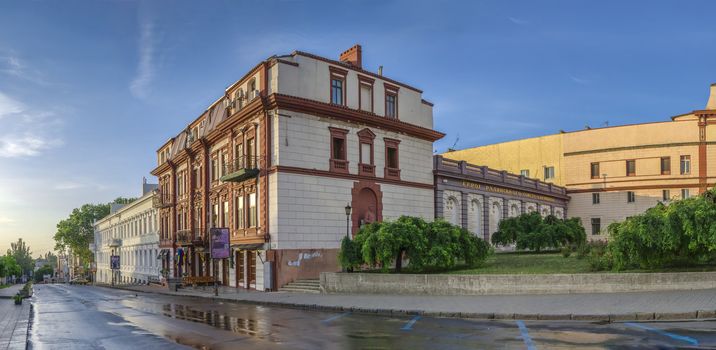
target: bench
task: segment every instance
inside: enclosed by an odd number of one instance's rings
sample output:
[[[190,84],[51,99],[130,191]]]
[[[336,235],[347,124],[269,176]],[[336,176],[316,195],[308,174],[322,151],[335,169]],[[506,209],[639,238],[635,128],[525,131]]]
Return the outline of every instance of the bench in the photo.
[[[188,277],[183,277],[182,281],[184,285],[192,285],[194,288],[198,285],[209,285],[214,283],[214,278],[211,276],[186,276]]]

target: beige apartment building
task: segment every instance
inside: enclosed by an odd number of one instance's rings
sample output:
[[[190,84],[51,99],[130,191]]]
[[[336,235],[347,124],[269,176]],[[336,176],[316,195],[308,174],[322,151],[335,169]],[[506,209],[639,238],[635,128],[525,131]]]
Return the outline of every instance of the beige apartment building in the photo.
[[[567,193],[571,198],[568,205],[567,216],[581,218],[589,236],[593,239],[606,239],[606,228],[609,224],[640,213],[659,202],[668,203],[672,200],[697,195],[716,184],[716,160],[709,160],[716,155],[716,84],[712,84],[705,110],[701,109],[675,116],[667,121],[588,129],[488,145],[446,153],[443,157],[491,167],[567,187]]]

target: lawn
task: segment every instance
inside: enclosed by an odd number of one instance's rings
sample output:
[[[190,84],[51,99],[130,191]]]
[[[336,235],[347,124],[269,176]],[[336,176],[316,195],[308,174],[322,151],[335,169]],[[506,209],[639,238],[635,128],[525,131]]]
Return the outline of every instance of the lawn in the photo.
[[[590,273],[589,264],[588,259],[577,259],[575,254],[565,259],[560,253],[496,253],[487,259],[487,261],[480,268],[455,270],[445,273],[454,274],[537,274],[574,273]]]

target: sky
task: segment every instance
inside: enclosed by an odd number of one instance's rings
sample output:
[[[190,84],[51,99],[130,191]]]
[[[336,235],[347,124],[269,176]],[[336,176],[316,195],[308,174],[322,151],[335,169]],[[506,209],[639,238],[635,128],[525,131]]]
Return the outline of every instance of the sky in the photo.
[[[716,28],[713,24],[714,1],[407,1],[78,1],[0,1],[0,253],[20,237],[28,242],[35,256],[53,249],[56,223],[84,203],[106,203],[117,197],[140,196],[142,177],[157,182],[149,173],[155,165],[155,150],[193,120],[231,84],[266,57],[299,50],[337,59],[339,53],[357,43],[363,46],[364,69],[375,71],[382,64],[384,75],[424,90],[424,98],[434,103],[434,127],[447,135],[433,147],[439,152],[522,138],[599,126],[667,120],[672,116],[705,107],[709,85],[716,81]]]

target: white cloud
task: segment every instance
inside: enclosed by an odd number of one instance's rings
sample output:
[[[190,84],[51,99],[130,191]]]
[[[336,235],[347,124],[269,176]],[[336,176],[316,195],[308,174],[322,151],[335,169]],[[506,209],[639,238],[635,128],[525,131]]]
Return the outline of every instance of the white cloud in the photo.
[[[33,156],[39,155],[43,151],[62,145],[63,141],[56,136],[60,120],[55,117],[53,112],[47,111],[35,111],[31,109],[24,103],[0,92],[0,119],[4,119],[0,131],[0,158],[13,158]]]
[[[514,17],[508,17],[508,20],[513,23],[517,25],[524,25],[529,24],[529,21]]]
[[[29,81],[38,85],[48,86],[53,85],[46,80],[43,74],[39,71],[30,67],[17,55],[13,51],[0,55],[0,72],[10,76]]]
[[[5,217],[0,217],[0,224],[10,224],[15,222],[16,221],[11,218]]]
[[[141,20],[140,27],[139,50],[139,62],[136,75],[130,84],[129,88],[132,95],[138,98],[146,98],[150,92],[150,86],[154,79],[155,75],[155,41],[154,24],[148,20]]]

